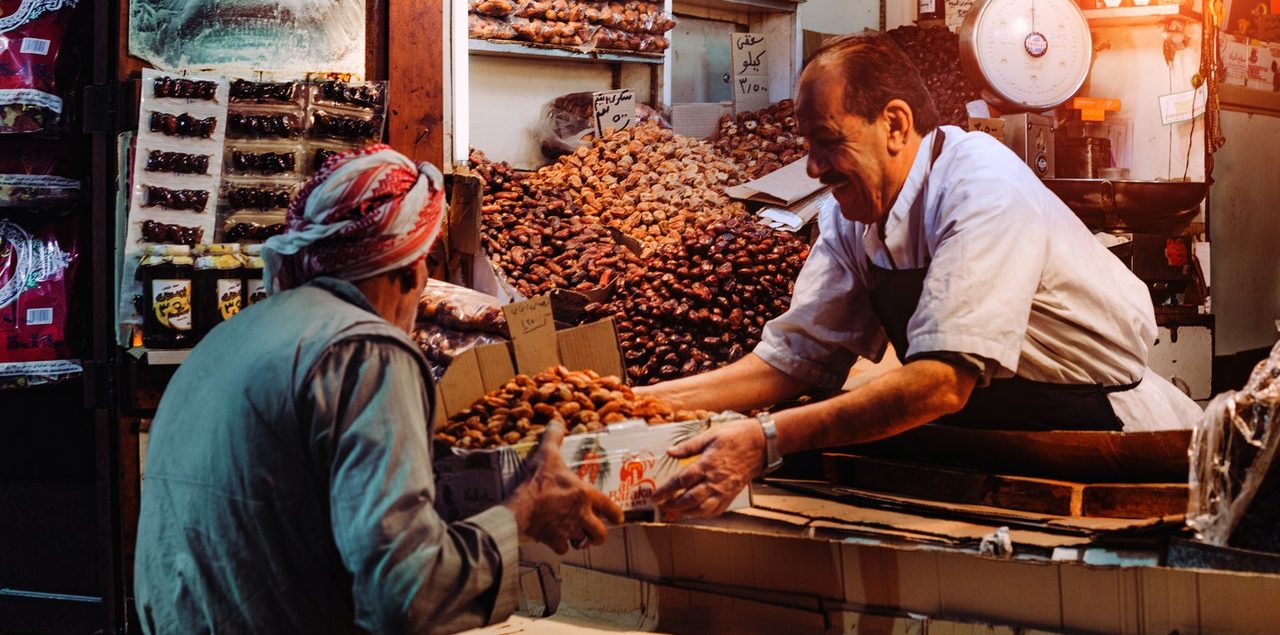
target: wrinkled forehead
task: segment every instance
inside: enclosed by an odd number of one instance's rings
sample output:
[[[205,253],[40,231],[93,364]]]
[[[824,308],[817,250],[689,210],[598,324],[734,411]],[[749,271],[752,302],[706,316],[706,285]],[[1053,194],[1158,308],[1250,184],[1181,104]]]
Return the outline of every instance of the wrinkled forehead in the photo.
[[[803,71],[797,87],[796,104],[796,116],[802,133],[818,125],[831,122],[843,115],[844,94],[846,89],[846,83],[837,66],[826,60],[814,60]]]

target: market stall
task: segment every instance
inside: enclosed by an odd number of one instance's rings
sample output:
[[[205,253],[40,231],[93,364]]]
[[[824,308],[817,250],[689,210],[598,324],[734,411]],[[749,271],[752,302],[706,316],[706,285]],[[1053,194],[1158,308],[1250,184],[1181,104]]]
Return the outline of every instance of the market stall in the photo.
[[[1005,628],[1073,632],[1268,632],[1280,541],[1270,538],[1274,393],[1267,366],[1242,391],[1219,400],[1199,429],[1146,432],[968,430],[929,424],[888,440],[798,454],[733,498],[720,518],[658,523],[653,491],[691,462],[665,454],[674,445],[753,414],[685,407],[640,389],[726,367],[757,349],[767,324],[786,312],[818,234],[816,216],[835,207],[831,187],[804,174],[810,144],[801,134],[793,100],[804,59],[829,36],[790,0],[623,2],[548,0],[393,3],[340,2],[316,15],[261,7],[244,11],[271,28],[238,29],[245,15],[213,5],[178,13],[167,0],[95,4],[94,86],[84,86],[84,137],[93,137],[93,168],[65,173],[38,148],[55,135],[88,145],[58,125],[48,86],[0,131],[21,148],[22,180],[0,173],[0,204],[56,208],[76,199],[81,177],[91,183],[93,216],[78,229],[0,219],[0,244],[27,245],[24,273],[23,301],[51,305],[14,326],[33,346],[7,338],[0,384],[60,381],[83,392],[94,419],[102,589],[45,598],[0,577],[0,602],[73,602],[101,605],[109,632],[131,632],[132,557],[150,424],[169,379],[203,337],[264,297],[262,243],[285,229],[285,209],[333,155],[380,141],[447,174],[448,220],[430,260],[432,280],[421,292],[411,337],[424,354],[434,405],[431,435],[437,513],[451,522],[488,510],[512,494],[548,425],[565,424],[564,463],[628,514],[606,543],[559,557],[535,543],[520,548],[520,616],[484,632],[859,632],[967,632]],[[1220,139],[1217,16],[1193,5],[1079,6],[1069,0],[881,3],[880,24],[922,77],[944,124],[989,133],[1012,150],[1144,284],[1159,324],[1151,368],[1198,401],[1210,399],[1215,321],[1209,300],[1208,192]],[[770,406],[774,414],[864,386],[896,366],[891,350],[883,364],[858,363],[843,385]],[[83,287],[85,344],[67,338],[73,284]],[[91,284],[71,281],[78,261],[91,263]]]

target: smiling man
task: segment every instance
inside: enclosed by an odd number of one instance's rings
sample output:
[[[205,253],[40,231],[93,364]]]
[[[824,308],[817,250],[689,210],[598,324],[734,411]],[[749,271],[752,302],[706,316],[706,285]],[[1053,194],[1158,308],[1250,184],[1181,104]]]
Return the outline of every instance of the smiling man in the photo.
[[[856,389],[814,404],[718,427],[671,450],[676,457],[703,455],[655,494],[668,512],[691,515],[719,514],[750,479],[780,464],[785,453],[882,439],[930,422],[963,427],[1026,430],[1145,430],[1189,427],[1201,414],[1196,404],[1147,367],[1147,354],[1157,334],[1149,291],[1013,153],[991,136],[939,125],[936,108],[912,64],[884,33],[868,33],[836,39],[817,52],[802,74],[797,93],[797,118],[811,146],[807,172],[832,187],[838,205],[820,214],[820,237],[797,281],[790,310],[765,326],[761,344],[748,356],[726,368],[644,389],[686,407],[746,412],[787,400],[814,388],[838,389],[858,356],[879,360],[891,342],[903,365]]]

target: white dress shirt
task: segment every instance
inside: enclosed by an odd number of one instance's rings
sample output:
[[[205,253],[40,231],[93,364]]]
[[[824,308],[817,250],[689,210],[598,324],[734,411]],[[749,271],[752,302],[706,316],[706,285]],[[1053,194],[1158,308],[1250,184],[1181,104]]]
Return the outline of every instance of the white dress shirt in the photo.
[[[1108,396],[1126,431],[1188,428],[1201,418],[1200,407],[1146,365],[1149,349],[1158,334],[1147,286],[1101,245],[1068,207],[1046,188],[1016,154],[990,135],[947,126],[943,150],[930,171],[929,154],[935,132],[926,136],[885,223],[884,243],[871,226],[845,219],[835,203],[819,214],[820,235],[796,283],[790,310],[767,324],[756,353],[781,371],[819,387],[838,388],[859,356],[880,360],[888,342],[870,304],[865,281],[868,256],[877,267],[907,269],[929,267],[919,304],[908,325],[909,358],[931,352],[961,353],[988,361],[987,377],[1006,378],[1015,375],[1038,382],[1116,386],[1142,381],[1136,388]],[[923,237],[908,232],[907,214],[919,194],[924,205]]]

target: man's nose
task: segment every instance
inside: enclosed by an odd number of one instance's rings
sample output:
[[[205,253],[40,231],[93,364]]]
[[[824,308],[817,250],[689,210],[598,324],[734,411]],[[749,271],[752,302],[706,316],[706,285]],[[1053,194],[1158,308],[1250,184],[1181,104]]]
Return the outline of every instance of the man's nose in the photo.
[[[827,166],[825,160],[821,159],[819,155],[811,150],[806,163],[806,173],[812,178],[817,179],[825,172]]]

